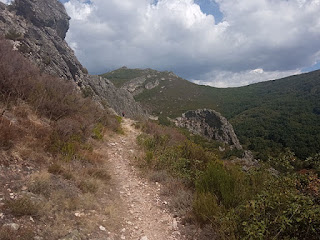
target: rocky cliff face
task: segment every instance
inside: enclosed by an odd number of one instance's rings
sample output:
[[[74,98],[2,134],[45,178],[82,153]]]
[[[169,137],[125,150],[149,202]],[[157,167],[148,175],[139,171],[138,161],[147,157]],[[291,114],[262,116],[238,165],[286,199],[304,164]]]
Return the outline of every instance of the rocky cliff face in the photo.
[[[98,98],[103,101],[104,99],[113,110],[119,114],[125,113],[125,117],[136,118],[134,119],[144,118],[146,115],[140,105],[136,103],[132,95],[127,91],[123,89],[119,89],[114,86],[108,79],[103,78],[99,76],[90,76],[87,84],[93,91]]]
[[[70,18],[67,14],[63,4],[56,0],[15,0],[13,4],[9,6],[0,3],[0,34],[11,40],[15,49],[18,50],[28,58],[39,66],[42,71],[74,82],[81,88],[86,89],[90,88],[96,94],[95,98],[101,101],[107,101],[109,105],[119,114],[123,111],[127,112],[129,117],[136,118],[145,115],[140,105],[135,102],[130,94],[126,94],[121,90],[114,88],[111,83],[104,80],[100,83],[100,78],[92,77],[88,76],[86,69],[80,63],[75,56],[73,51],[64,39],[69,28],[69,22]]]
[[[177,126],[187,128],[191,132],[205,137],[211,139],[219,141],[234,147],[237,149],[243,149],[237,137],[231,124],[227,120],[227,119],[217,112],[213,110],[203,109],[193,111],[189,111],[185,113],[174,121]]]
[[[27,57],[38,65],[40,69],[50,74],[59,76],[66,79],[75,81],[79,86],[83,81],[85,76],[84,69],[75,56],[73,51],[68,45],[64,39],[69,26],[69,18],[62,3],[56,0],[39,0],[35,1],[29,0],[16,0],[11,6],[1,7],[0,18],[0,34],[5,35],[6,39],[11,39],[14,43],[15,47]]]

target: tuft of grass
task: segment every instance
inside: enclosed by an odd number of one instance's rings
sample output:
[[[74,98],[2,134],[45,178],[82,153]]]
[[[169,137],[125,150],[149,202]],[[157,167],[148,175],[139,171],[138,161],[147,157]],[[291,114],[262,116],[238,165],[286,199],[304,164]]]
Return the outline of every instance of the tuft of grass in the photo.
[[[46,173],[40,173],[33,176],[29,184],[29,190],[33,193],[47,197],[49,197],[51,193],[52,190],[51,185],[50,174]]]
[[[21,198],[13,200],[9,200],[5,203],[4,207],[10,211],[10,213],[17,217],[26,216],[35,216],[39,215],[41,208],[40,204],[37,204],[28,197],[26,196],[24,196]]]
[[[74,178],[73,174],[69,171],[65,170],[66,169],[61,166],[61,165],[57,163],[54,163],[48,167],[48,172],[55,175],[60,175],[64,178],[68,180],[70,180]]]
[[[166,170],[160,170],[158,171],[152,171],[149,175],[149,179],[154,182],[158,182],[161,183],[166,182],[170,175],[168,174]]]
[[[97,193],[97,192],[99,188],[99,183],[96,179],[92,178],[87,178],[89,179],[84,179],[79,182],[78,186],[84,194],[85,193]]]
[[[106,182],[108,182],[111,178],[110,174],[104,169],[98,168],[91,168],[87,169],[86,173],[90,176],[94,178],[102,180]]]
[[[2,117],[0,117],[0,151],[1,149],[6,150],[8,150],[13,147],[14,143],[17,138],[19,134],[19,129],[15,126],[8,120]]]

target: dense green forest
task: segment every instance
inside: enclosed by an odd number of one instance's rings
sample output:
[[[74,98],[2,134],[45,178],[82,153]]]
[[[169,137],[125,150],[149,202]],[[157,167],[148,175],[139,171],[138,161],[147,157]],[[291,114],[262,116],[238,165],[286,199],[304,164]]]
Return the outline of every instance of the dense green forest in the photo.
[[[197,85],[167,72],[160,72],[149,69],[144,70],[122,68],[102,75],[120,87],[125,83],[135,78],[149,75],[146,82],[164,78],[156,88],[145,90],[134,97],[153,114],[160,116],[160,120],[164,120],[168,117],[174,118],[186,111],[202,108],[210,108],[221,112],[232,124],[242,144],[249,149],[253,150],[259,158],[266,160],[271,155],[275,156],[288,149],[294,152],[301,160],[320,151],[320,70],[281,79],[254,84],[243,87],[223,89]]]

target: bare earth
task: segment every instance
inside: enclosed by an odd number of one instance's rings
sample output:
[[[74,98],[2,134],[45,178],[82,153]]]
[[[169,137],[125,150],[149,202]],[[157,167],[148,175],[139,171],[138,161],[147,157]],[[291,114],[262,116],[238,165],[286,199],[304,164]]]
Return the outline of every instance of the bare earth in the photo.
[[[139,130],[135,129],[133,125],[134,121],[128,119],[124,119],[122,125],[125,135],[113,135],[106,144],[100,146],[99,153],[107,157],[111,176],[114,184],[113,191],[118,191],[121,199],[117,207],[122,209],[119,212],[122,222],[120,232],[109,237],[110,240],[124,239],[145,240],[180,240],[185,239],[181,235],[178,229],[178,224],[176,220],[165,208],[166,202],[161,201],[160,196],[160,185],[156,183],[151,183],[139,176],[138,171],[133,165],[132,162],[138,153],[138,147],[136,141],[136,137],[140,134]]]

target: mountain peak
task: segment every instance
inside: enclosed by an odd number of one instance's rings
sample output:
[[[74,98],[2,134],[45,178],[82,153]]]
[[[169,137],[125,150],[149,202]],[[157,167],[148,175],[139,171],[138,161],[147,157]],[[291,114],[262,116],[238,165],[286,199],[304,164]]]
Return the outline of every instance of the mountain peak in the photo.
[[[16,9],[17,15],[22,16],[33,24],[38,27],[48,27],[55,30],[60,38],[64,39],[69,28],[69,22],[70,18],[67,13],[62,3],[56,0],[39,0],[35,1],[29,0],[16,0],[12,6],[15,11]]]

